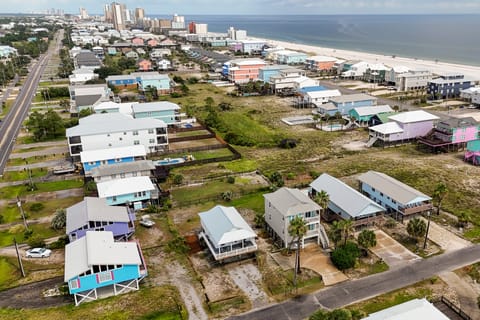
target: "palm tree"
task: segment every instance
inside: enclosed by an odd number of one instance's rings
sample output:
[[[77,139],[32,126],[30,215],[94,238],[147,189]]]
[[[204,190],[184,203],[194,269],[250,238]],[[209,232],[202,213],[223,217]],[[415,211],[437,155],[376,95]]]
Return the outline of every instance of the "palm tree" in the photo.
[[[353,220],[349,220],[344,220],[342,221],[342,225],[344,240],[344,245],[346,244],[350,234],[354,232],[354,225]]]
[[[342,223],[338,221],[333,221],[329,232],[329,236],[333,242],[334,244],[335,249],[337,248],[337,244],[342,240]]]
[[[288,232],[292,239],[292,243],[296,243],[296,247],[295,266],[293,283],[296,288],[297,284],[297,275],[300,271],[300,240],[303,238],[307,231],[306,223],[302,216],[295,216],[290,222],[288,228]]]
[[[409,235],[417,240],[422,237],[426,234],[426,225],[425,221],[418,218],[414,218],[409,221],[407,225],[407,231]]]
[[[443,182],[439,182],[435,187],[434,191],[433,192],[433,198],[437,205],[437,215],[441,214],[440,213],[441,204],[445,196],[448,192],[448,188],[447,187]]]
[[[327,192],[323,190],[320,191],[320,192],[315,195],[314,199],[316,203],[318,203],[322,210],[322,213],[325,213],[326,208],[327,209],[329,201],[329,196]]]

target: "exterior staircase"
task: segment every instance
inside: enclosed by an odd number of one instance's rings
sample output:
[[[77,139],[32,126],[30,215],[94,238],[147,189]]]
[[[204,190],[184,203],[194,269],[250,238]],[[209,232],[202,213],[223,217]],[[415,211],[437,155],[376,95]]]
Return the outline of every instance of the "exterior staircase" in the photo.
[[[366,147],[372,147],[378,139],[377,137],[373,137],[366,143]]]
[[[319,226],[319,238],[323,249],[328,249],[329,247],[329,241],[328,237],[324,228],[320,223]]]

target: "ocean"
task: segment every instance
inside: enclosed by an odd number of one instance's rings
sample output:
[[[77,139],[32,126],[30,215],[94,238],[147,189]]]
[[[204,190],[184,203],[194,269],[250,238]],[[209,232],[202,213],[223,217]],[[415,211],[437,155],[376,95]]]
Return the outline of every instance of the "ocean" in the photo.
[[[186,15],[186,20],[201,23],[207,23],[209,32],[225,32],[230,26],[247,30],[249,36],[292,42],[303,44],[389,55],[432,60],[480,66],[480,37],[478,33],[480,29],[480,15]]]

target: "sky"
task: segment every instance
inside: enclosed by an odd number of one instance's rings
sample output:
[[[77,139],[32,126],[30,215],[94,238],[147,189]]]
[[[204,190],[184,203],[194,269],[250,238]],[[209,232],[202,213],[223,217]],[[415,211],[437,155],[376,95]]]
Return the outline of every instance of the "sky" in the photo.
[[[177,13],[182,15],[195,14],[257,14],[261,15],[268,14],[454,14],[469,13],[480,14],[480,0],[122,0],[116,2],[125,3],[130,10],[140,6],[145,9],[147,15],[153,14],[166,15]],[[67,13],[78,14],[80,6],[86,8],[89,14],[103,14],[103,4],[113,1],[85,0],[76,1],[68,0],[1,0],[0,13],[26,13],[42,11],[53,8],[62,9]]]

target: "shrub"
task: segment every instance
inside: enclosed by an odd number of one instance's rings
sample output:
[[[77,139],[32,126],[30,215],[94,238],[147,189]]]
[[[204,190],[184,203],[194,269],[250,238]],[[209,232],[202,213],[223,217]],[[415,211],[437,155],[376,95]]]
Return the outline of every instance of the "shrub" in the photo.
[[[66,225],[66,210],[64,209],[57,209],[54,217],[51,222],[51,227],[56,230],[58,230],[63,229]]]
[[[280,141],[279,146],[280,148],[287,149],[291,149],[296,147],[297,145],[297,140],[293,139],[284,139]]]
[[[0,215],[0,224],[3,224],[4,223],[4,219],[3,215]]]
[[[45,245],[45,243],[43,239],[36,235],[31,237],[27,240],[27,244],[32,248],[40,247],[44,247]]]
[[[226,183],[234,184],[235,182],[235,177],[233,176],[228,176],[226,181],[228,182]]]
[[[362,230],[358,237],[357,241],[360,246],[366,249],[376,246],[377,243],[376,238],[376,234],[371,230],[365,229],[363,230]]]
[[[35,203],[31,204],[29,208],[30,208],[30,210],[34,212],[38,212],[44,209],[46,207],[41,203]]]
[[[340,246],[332,252],[331,257],[332,263],[340,270],[345,270],[354,267],[356,259],[360,256],[360,251],[356,243],[348,242],[344,245]]]
[[[175,174],[173,178],[173,183],[177,185],[183,184],[182,183],[184,179],[183,175],[179,174]]]
[[[385,228],[386,227],[390,229],[395,227],[396,225],[396,221],[392,218],[387,218],[389,219],[385,222],[384,226],[385,224]]]
[[[62,249],[66,246],[65,245],[69,243],[69,239],[67,235],[61,237],[56,241],[50,244],[49,247],[51,249]]]
[[[228,202],[232,200],[233,199],[233,195],[232,191],[227,190],[227,191],[222,192],[221,196],[223,200]]]
[[[288,173],[286,179],[289,180],[294,180],[295,178],[295,174],[293,173]]]
[[[33,234],[33,230],[29,229],[27,229],[23,232],[25,233],[23,234],[25,239],[27,239],[31,238],[31,237]]]
[[[274,186],[279,188],[284,186],[284,181],[282,176],[279,172],[275,171],[269,177],[270,182],[274,185]]]
[[[320,173],[316,171],[310,171],[309,174],[312,179],[315,179],[319,177]]]

